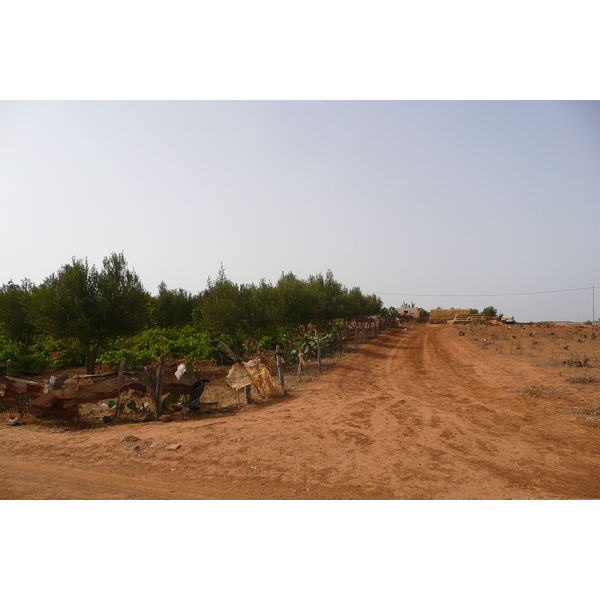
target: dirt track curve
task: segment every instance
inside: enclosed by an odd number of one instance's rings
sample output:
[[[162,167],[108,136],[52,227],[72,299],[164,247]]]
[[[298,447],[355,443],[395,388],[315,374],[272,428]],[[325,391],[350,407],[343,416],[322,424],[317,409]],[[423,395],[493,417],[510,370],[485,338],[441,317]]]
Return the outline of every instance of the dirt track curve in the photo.
[[[453,327],[422,327],[407,331],[396,329],[387,331],[292,396],[258,403],[234,414],[184,422],[136,424],[77,431],[54,430],[39,426],[0,429],[0,499],[423,499],[600,498],[600,429],[585,426],[567,414],[559,401],[518,395],[517,387],[547,383],[548,374],[526,362],[480,350],[476,343],[459,336]],[[168,450],[166,444],[181,444],[178,450]],[[126,435],[140,440],[123,441]]]

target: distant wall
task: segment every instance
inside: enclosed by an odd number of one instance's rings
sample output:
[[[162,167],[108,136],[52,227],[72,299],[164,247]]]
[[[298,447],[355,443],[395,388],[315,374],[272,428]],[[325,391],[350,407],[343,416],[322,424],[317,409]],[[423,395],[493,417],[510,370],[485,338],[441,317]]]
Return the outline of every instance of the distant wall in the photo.
[[[430,314],[429,323],[438,322],[445,323],[450,320],[454,319],[458,315],[471,315],[471,309],[431,309]]]

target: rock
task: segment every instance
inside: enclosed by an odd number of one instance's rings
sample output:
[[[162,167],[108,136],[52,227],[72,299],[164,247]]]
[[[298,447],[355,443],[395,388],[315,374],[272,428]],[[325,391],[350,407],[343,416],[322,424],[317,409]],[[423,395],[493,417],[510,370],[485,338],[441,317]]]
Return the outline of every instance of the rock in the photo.
[[[150,447],[156,450],[158,450],[168,446],[168,443],[163,441],[164,440],[157,440],[151,444]]]
[[[166,445],[166,450],[170,450],[174,451],[178,450],[181,446],[181,444],[171,444],[167,446]]]
[[[168,422],[172,421],[172,417],[170,415],[164,414],[159,417],[159,421],[164,422]]]
[[[140,440],[141,439],[137,437],[132,435],[126,435],[122,440],[122,442],[136,442]]]
[[[147,413],[141,418],[140,422],[144,423],[154,421],[154,415]]]

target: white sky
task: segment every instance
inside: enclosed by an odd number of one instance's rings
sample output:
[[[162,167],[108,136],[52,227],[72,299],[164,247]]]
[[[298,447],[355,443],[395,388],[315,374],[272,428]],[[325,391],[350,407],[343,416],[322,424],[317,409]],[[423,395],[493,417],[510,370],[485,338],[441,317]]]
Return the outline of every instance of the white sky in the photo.
[[[71,4],[60,3],[49,12],[40,4],[32,19],[24,8],[17,16],[30,27],[30,45],[5,24],[0,50],[20,49],[24,69],[14,60],[7,62],[7,100],[0,103],[0,194],[3,225],[0,283],[28,278],[37,284],[75,256],[100,266],[103,256],[121,250],[152,294],[162,279],[170,287],[200,292],[222,263],[229,278],[239,283],[277,280],[284,270],[303,277],[330,269],[341,283],[380,295],[386,306],[412,302],[425,308],[494,306],[519,320],[586,320],[592,318],[592,289],[539,295],[499,296],[600,286],[600,105],[587,62],[599,47],[591,22],[576,2],[571,17],[550,8],[542,15],[527,3],[519,3],[519,22],[508,12],[471,11],[478,3],[434,4],[432,14],[414,8],[386,19],[354,10],[341,16],[330,3],[320,4],[322,24],[311,23],[307,12],[293,13],[287,37],[273,32],[269,5],[260,3],[255,14],[234,3],[230,28],[212,30],[206,23],[228,14],[225,7],[182,19],[182,13],[136,12],[134,3],[119,4],[119,21],[110,21],[110,11],[87,15],[98,24],[75,36]],[[325,44],[326,23],[337,23],[339,32]],[[487,23],[484,35],[472,27],[478,18]],[[270,30],[275,36],[269,46],[263,37]],[[541,99],[533,101],[503,101],[496,98]],[[526,24],[538,27],[534,41]],[[562,98],[583,98],[587,101],[556,101]],[[202,36],[193,28],[202,22]]]

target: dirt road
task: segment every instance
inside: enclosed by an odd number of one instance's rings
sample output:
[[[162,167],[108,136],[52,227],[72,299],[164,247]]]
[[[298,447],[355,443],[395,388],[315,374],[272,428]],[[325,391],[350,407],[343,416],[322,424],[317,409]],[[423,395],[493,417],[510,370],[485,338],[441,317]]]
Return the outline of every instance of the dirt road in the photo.
[[[184,422],[136,424],[76,431],[34,426],[0,428],[0,499],[471,499],[600,498],[600,429],[581,424],[568,410],[569,399],[559,394],[543,397],[523,395],[517,391],[528,386],[559,385],[558,375],[521,359],[483,351],[475,340],[457,336],[457,329],[443,326],[388,330],[292,396],[254,404],[237,413]]]

